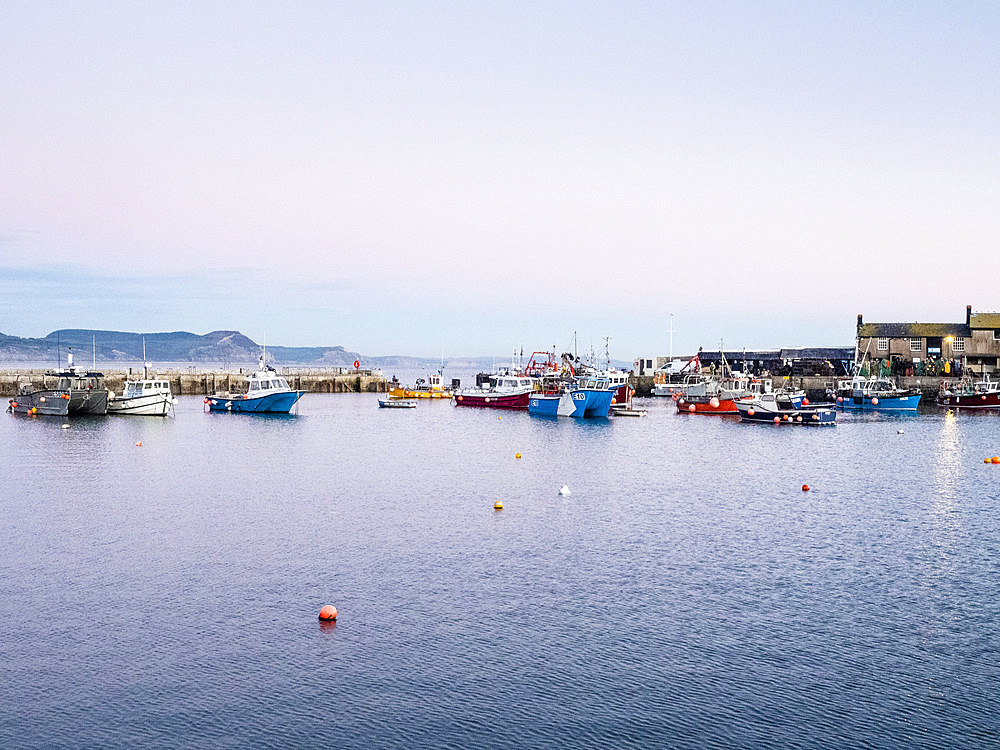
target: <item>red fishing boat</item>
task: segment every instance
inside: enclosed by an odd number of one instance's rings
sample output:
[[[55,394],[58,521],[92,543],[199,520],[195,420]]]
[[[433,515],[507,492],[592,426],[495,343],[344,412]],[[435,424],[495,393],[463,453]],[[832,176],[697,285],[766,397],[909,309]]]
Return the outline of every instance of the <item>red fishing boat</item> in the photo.
[[[974,382],[966,382],[957,386],[942,384],[936,403],[941,406],[964,408],[1000,408],[1000,381],[991,380],[987,377],[980,381]]]
[[[454,406],[461,406],[515,410],[527,410],[531,394],[540,390],[542,379],[557,376],[560,371],[559,363],[553,354],[546,352],[534,352],[525,367],[513,372],[505,371],[490,375],[488,382],[476,387],[458,390],[453,395]]]

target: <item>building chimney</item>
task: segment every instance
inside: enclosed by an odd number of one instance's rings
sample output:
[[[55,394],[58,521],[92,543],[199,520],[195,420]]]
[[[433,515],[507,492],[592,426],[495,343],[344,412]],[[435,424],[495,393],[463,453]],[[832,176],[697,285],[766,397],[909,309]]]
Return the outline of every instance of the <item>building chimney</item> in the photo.
[[[972,306],[971,305],[967,305],[967,311],[966,324],[967,326],[971,325]]]
[[[859,333],[860,329],[863,323],[863,317],[860,313],[857,317],[857,327]]]

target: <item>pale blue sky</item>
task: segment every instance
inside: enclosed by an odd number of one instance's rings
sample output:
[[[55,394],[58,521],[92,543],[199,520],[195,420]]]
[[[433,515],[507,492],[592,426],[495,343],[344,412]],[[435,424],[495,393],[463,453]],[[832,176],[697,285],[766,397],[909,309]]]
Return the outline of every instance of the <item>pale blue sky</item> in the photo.
[[[665,351],[668,314],[674,314],[676,352],[718,345],[741,347],[850,344],[859,311],[869,320],[962,320],[966,303],[982,311],[1000,309],[995,273],[1000,230],[1000,3],[638,3],[0,3],[0,332],[34,337],[63,326],[147,331],[233,329],[283,345],[339,344],[370,354],[505,354],[515,344],[529,349],[611,337],[614,357]]]

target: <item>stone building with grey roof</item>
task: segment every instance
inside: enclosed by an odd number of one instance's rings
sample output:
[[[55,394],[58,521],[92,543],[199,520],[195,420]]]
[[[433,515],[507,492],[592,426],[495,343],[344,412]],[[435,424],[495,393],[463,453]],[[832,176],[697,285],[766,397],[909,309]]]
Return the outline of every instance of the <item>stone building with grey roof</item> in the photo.
[[[979,373],[992,373],[1000,370],[1000,313],[973,313],[971,305],[967,307],[965,323],[864,323],[862,315],[858,315],[857,330],[859,358],[867,356],[868,360],[885,360],[914,363],[936,360],[955,363]]]

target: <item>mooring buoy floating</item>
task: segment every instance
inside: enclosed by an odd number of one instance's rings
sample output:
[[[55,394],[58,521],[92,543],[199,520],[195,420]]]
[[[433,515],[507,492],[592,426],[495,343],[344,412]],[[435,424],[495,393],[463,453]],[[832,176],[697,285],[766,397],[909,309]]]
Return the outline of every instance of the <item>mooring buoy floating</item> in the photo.
[[[495,511],[498,511],[503,509],[503,502],[498,500],[494,503],[493,507]]]
[[[567,496],[571,495],[571,492],[567,485],[564,484],[559,490],[558,494],[562,496]]]
[[[326,605],[321,608],[319,615],[320,620],[328,621],[337,620],[337,609],[332,605]]]

